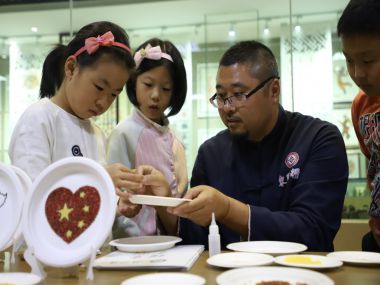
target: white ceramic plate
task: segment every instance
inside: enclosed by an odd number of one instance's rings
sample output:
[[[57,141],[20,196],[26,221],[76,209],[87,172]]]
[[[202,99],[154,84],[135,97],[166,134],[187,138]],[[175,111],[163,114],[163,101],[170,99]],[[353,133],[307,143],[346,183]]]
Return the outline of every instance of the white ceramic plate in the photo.
[[[139,236],[135,237],[131,237],[114,240],[110,242],[110,245],[118,248],[118,250],[128,252],[145,252],[158,251],[170,248],[174,246],[174,245],[182,240],[181,238],[174,236]]]
[[[88,259],[93,251],[97,250],[104,242],[108,236],[114,220],[116,209],[116,195],[112,180],[106,170],[99,164],[91,159],[80,157],[70,157],[55,162],[45,169],[35,180],[26,198],[22,222],[24,238],[29,248],[34,250],[35,257],[44,264],[56,267],[69,267],[80,263]],[[62,188],[67,188],[66,192],[62,192]]]
[[[240,242],[228,244],[227,247],[228,249],[236,251],[249,252],[262,253],[274,255],[290,254],[294,253],[298,253],[306,250],[308,248],[304,245],[299,243],[288,242],[276,241],[249,241],[245,242]]]
[[[36,275],[30,273],[12,272],[10,273],[0,273],[0,284],[24,285],[33,285],[37,284],[42,281],[42,278]]]
[[[121,285],[167,285],[203,285],[207,282],[203,277],[196,275],[188,273],[153,273],[151,274],[145,274],[130,278],[122,282]]]
[[[22,185],[16,174],[14,172],[11,166],[0,163],[0,215],[1,223],[0,246],[0,251],[10,246],[19,225],[21,218],[24,196],[24,192],[22,188]]]
[[[207,263],[214,266],[228,268],[235,268],[253,266],[257,266],[268,265],[272,263],[274,259],[271,255],[265,254],[256,253],[238,252],[230,252],[228,253],[223,253],[215,255],[207,259]]]
[[[137,204],[141,204],[154,206],[158,206],[175,207],[185,202],[188,202],[192,200],[190,199],[179,198],[171,197],[154,196],[150,195],[131,195],[129,199],[132,203]]]
[[[269,282],[270,281],[279,281],[288,282],[293,285],[300,283],[304,283],[310,285],[333,285],[335,282],[325,275],[311,270],[295,268],[283,267],[270,266],[268,267],[252,267],[233,269],[220,274],[216,280],[218,285],[239,285],[256,284],[263,281]]]
[[[343,262],[355,264],[380,264],[380,253],[373,252],[359,251],[338,251],[327,254],[328,257],[332,257],[336,259],[340,260]]]
[[[337,259],[320,255],[300,254],[296,255],[284,255],[276,257],[274,261],[278,264],[287,266],[300,267],[314,269],[319,269],[334,268],[342,266],[343,262]]]

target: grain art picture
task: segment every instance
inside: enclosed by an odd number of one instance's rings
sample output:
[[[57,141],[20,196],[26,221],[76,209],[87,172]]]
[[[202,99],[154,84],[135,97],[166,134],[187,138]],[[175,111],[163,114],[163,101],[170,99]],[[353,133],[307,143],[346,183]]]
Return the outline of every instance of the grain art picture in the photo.
[[[69,189],[64,187],[60,187],[52,191],[48,197],[45,206],[45,213],[50,226],[57,235],[67,243],[70,243],[87,230],[89,226],[93,223],[99,211],[101,199],[98,191],[95,187],[89,186],[83,186],[73,192]]]

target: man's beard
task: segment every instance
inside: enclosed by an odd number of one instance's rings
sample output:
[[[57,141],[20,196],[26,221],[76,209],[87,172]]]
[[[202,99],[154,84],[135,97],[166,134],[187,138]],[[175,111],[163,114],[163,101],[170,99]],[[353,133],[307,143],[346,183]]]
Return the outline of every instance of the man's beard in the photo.
[[[233,139],[239,141],[248,140],[249,138],[248,132],[240,133],[234,133],[230,131],[230,134]]]

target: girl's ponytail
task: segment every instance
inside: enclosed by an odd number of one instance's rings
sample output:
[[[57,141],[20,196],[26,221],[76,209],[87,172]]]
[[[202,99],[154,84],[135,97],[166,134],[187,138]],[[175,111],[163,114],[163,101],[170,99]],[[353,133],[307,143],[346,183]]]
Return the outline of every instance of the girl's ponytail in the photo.
[[[47,98],[53,97],[60,86],[63,80],[63,61],[66,47],[63,45],[57,45],[47,56],[45,60],[43,65],[41,82],[40,87],[40,98],[49,97]]]

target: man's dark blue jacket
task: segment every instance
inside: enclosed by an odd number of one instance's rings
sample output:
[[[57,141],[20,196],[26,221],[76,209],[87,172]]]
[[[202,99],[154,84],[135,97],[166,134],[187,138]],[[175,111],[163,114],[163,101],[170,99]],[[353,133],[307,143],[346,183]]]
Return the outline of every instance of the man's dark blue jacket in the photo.
[[[228,130],[223,131],[201,145],[192,173],[191,186],[206,185],[214,187],[225,194],[249,205],[250,209],[249,240],[271,240],[304,243],[310,251],[332,251],[334,238],[340,226],[342,210],[348,179],[348,166],[345,146],[341,135],[337,127],[327,122],[312,117],[286,111],[280,106],[279,118],[272,132],[259,143],[254,143],[245,139],[232,137]],[[199,226],[186,219],[180,218],[180,234],[185,244],[204,244],[207,248],[208,227]],[[226,225],[219,225],[222,247],[230,243],[241,241],[239,234],[230,230]]]

